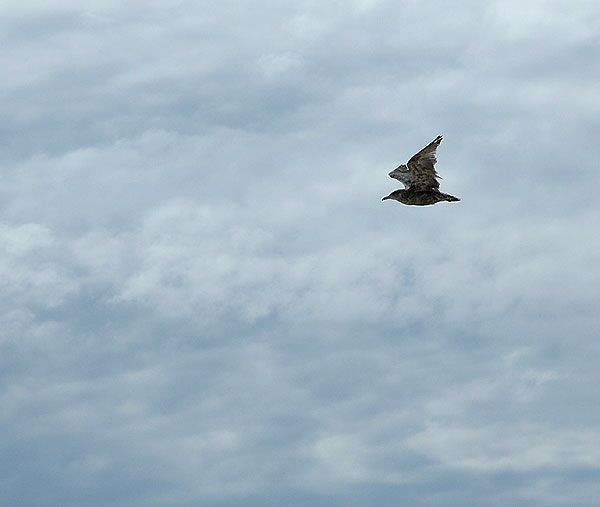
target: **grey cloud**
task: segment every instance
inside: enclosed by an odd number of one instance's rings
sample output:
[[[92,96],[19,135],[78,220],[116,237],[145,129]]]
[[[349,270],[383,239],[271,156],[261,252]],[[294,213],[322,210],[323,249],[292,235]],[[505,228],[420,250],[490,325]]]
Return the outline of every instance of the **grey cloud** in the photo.
[[[284,4],[264,1],[247,8],[231,1],[208,7],[182,1],[118,4],[2,5],[0,12],[19,29],[3,31],[7,77],[0,86],[4,120],[0,194],[0,307],[1,503],[9,505],[467,505],[593,505],[598,495],[596,351],[598,246],[593,153],[598,102],[591,62],[598,7],[587,1],[566,13],[560,3],[519,2],[465,5],[458,9],[432,2],[398,4],[380,1]],[[418,209],[379,202],[395,185],[385,174],[439,133],[446,137],[437,154],[443,188],[463,198],[459,204]]]

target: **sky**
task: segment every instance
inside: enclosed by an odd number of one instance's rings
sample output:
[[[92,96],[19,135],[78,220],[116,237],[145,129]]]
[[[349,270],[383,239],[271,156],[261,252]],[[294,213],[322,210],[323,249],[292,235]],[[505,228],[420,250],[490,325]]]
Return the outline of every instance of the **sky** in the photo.
[[[441,0],[157,1],[4,0],[0,6],[0,111],[0,504],[15,506],[206,506],[210,507],[469,506],[593,507],[600,496],[600,245],[595,144],[600,134],[600,5],[597,1],[507,0],[447,2]],[[399,186],[386,174],[440,134],[445,137],[437,152],[442,191],[461,197],[461,202],[416,208],[380,199]]]

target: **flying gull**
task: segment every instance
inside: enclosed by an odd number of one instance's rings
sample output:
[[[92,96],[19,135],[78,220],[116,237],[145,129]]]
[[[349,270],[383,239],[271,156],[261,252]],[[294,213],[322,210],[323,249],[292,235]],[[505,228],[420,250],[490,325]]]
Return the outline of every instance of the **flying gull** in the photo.
[[[438,136],[424,148],[410,158],[406,165],[402,164],[388,174],[392,178],[396,179],[403,183],[405,188],[394,191],[381,200],[391,199],[407,205],[425,206],[434,204],[441,201],[460,201],[460,199],[451,195],[440,192],[438,178],[440,178],[434,167],[436,162],[436,150],[443,138]]]

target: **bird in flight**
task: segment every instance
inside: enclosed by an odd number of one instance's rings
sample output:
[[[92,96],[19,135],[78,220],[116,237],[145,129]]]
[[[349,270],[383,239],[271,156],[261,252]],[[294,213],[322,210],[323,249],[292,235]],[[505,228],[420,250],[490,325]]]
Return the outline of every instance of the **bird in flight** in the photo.
[[[460,199],[451,195],[440,192],[438,178],[440,178],[434,167],[436,162],[436,150],[443,138],[438,136],[424,148],[410,158],[406,165],[402,164],[387,175],[390,177],[396,179],[403,183],[405,188],[394,191],[381,200],[395,200],[406,205],[413,205],[420,206],[431,205],[441,201],[460,201]]]

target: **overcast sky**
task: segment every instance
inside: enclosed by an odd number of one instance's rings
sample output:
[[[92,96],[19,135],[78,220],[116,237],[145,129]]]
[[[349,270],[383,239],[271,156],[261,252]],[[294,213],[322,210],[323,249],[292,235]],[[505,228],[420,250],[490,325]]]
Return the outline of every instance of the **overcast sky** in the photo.
[[[152,1],[3,0],[0,6],[0,136],[0,504],[10,506],[234,506],[239,507],[366,506],[595,506],[600,496],[600,218],[597,141],[600,134],[600,4],[596,1],[513,0],[446,2],[442,0]],[[441,133],[445,137],[437,152],[442,190],[463,200],[426,207],[410,207],[380,199],[399,186],[386,174]]]

